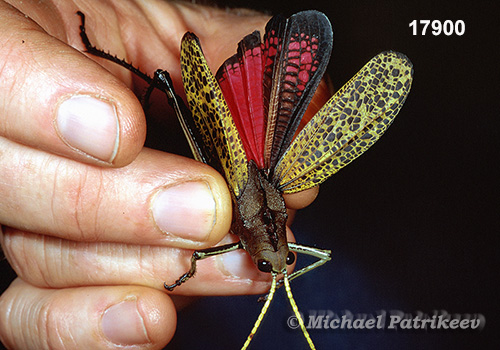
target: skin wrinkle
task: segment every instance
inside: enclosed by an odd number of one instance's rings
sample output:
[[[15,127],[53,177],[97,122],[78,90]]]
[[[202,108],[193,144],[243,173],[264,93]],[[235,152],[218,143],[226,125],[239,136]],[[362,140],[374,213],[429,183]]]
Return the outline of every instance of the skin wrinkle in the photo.
[[[12,319],[16,316],[13,315],[13,304],[15,306],[18,295],[14,297],[9,299],[1,298],[0,300],[0,304],[6,303],[6,299],[9,303],[6,305],[2,305],[2,309],[4,313],[1,319],[5,319],[5,324],[16,324]],[[4,333],[0,333],[0,339],[3,344],[8,345],[9,343],[5,339],[14,339],[14,327],[1,327],[10,334],[5,334],[6,336],[5,338],[3,337]],[[0,233],[2,233],[2,229],[0,224]]]
[[[153,280],[158,276],[162,276],[157,269],[156,264],[151,264],[150,261],[157,261],[156,256],[163,256],[163,254],[158,254],[159,247],[155,246],[140,246],[138,254],[139,256],[139,271],[140,275],[143,280]],[[147,259],[148,255],[152,257],[152,259]],[[147,252],[143,251],[147,249]],[[159,281],[159,287],[161,285]]]
[[[152,264],[151,269],[151,276],[153,277],[157,276],[161,276],[166,273],[165,272],[160,264]],[[152,255],[152,261],[155,261],[160,260],[156,257],[158,256],[164,256],[164,255],[159,247],[155,246],[154,246],[150,248],[153,254]],[[170,256],[171,252],[169,255]]]
[[[25,63],[20,67],[16,66],[14,70],[7,62],[25,62],[25,59],[18,59],[14,56],[13,60],[9,55],[4,55],[0,60],[6,62],[0,70],[0,78],[3,85],[7,82],[11,82],[10,86],[7,87],[0,84],[0,89],[7,92],[0,94],[5,96],[5,98],[2,102],[3,109],[2,114],[4,128],[2,130],[1,134],[8,138],[15,136],[8,130],[16,130],[11,125],[8,117],[12,114],[5,112],[11,110],[17,110],[17,107],[11,108],[11,101],[15,100],[20,102],[20,105],[29,105],[28,101],[26,101],[24,94],[17,92],[22,90],[26,82],[26,76],[30,74],[30,71]],[[14,54],[14,49],[15,45],[11,45],[12,49],[8,52],[15,56],[19,56]],[[16,99],[11,96],[15,96],[18,95]],[[25,65],[26,69],[22,69]]]
[[[79,262],[77,268],[80,273],[85,271],[87,273],[84,277],[90,281],[94,285],[100,285],[98,277],[102,274],[103,271],[107,271],[114,272],[113,267],[110,260],[108,259],[103,262],[102,257],[104,254],[106,243],[88,243],[83,245],[78,245],[77,256],[76,256]],[[74,286],[79,284],[78,280],[74,280],[70,282]],[[118,256],[119,249],[115,249],[115,259],[118,259],[117,254]],[[105,262],[106,266],[103,266]]]
[[[95,232],[96,237],[99,239],[100,235],[99,222],[100,222],[99,217],[101,212],[101,208],[103,208],[103,201],[105,197],[105,194],[106,190],[104,184],[104,176],[103,172],[99,172],[99,181],[98,183],[99,185],[97,189],[97,201],[94,202],[96,206],[94,223],[93,224]],[[105,222],[105,220],[102,221]]]
[[[36,274],[37,271],[42,281],[44,278],[40,264],[32,264],[29,258],[31,256],[28,252],[30,251],[29,246],[28,248],[29,243],[24,232],[21,232],[21,234],[16,234],[13,238],[13,234],[8,234],[8,241],[11,248],[5,251],[14,252],[14,254],[9,254],[10,260],[13,268],[21,278],[25,278],[29,275],[28,271],[36,270],[36,272],[30,274]],[[20,248],[18,244],[11,244],[14,243],[19,243],[20,240],[21,244]],[[42,253],[43,251],[43,245],[42,247]]]
[[[39,339],[41,343],[45,343],[46,348],[50,348],[49,338],[50,328],[49,324],[50,310],[50,305],[44,297],[40,300],[36,304],[32,304],[28,307],[32,308],[35,307],[39,309],[28,313],[28,318],[31,313],[38,314],[38,316],[36,319],[36,329],[39,335],[38,339]]]
[[[147,255],[153,256],[151,261],[156,261],[156,257],[160,255],[157,252],[159,248],[155,246],[151,246],[140,246],[138,251],[139,265],[139,270],[141,279],[145,280],[154,279],[156,271],[155,268],[155,264],[148,263]],[[147,250],[147,252],[144,251]]]
[[[141,246],[140,245],[137,254],[138,254],[139,266],[139,274],[141,278],[145,275],[144,270],[145,272],[144,266],[143,249],[148,247]]]
[[[75,338],[72,331],[68,331],[67,328],[65,332],[58,332],[58,335],[66,333],[66,335],[64,338],[64,342],[62,338],[61,339],[61,343],[64,344],[65,348],[69,349],[73,349],[78,348],[78,344],[81,343],[76,339]]]
[[[42,339],[45,340],[48,349],[55,349],[59,348],[65,344],[61,335],[61,334],[65,332],[60,332],[58,320],[62,319],[58,313],[59,309],[52,307],[52,303],[50,300],[46,300],[43,304],[41,310],[40,317],[40,321],[44,325],[45,333],[45,337],[41,336]]]
[[[42,242],[41,256],[39,260],[44,261],[45,268],[40,270],[40,274],[43,281],[42,286],[48,287],[52,287],[54,285],[53,280],[61,276],[57,273],[53,273],[56,268],[57,264],[61,264],[64,260],[61,253],[57,254],[58,258],[54,261],[46,258],[50,256],[54,256],[51,241],[54,240],[44,235],[38,236],[37,234],[36,239]],[[33,242],[31,246],[34,246]]]
[[[50,211],[52,215],[52,220],[54,223],[57,222],[55,206],[56,196],[57,191],[57,187],[59,172],[56,171],[54,177],[54,179],[52,189],[52,193],[50,207]]]
[[[75,196],[74,203],[75,201],[74,210],[74,219],[77,227],[80,233],[82,240],[85,236],[85,234],[80,221],[81,221],[80,216],[80,212],[83,207],[84,206],[80,204],[83,202],[82,196],[83,198],[83,190],[86,179],[88,173],[87,170],[84,170],[84,176],[80,175],[78,185],[76,189],[75,190]],[[88,215],[87,213],[83,213],[83,216]]]
[[[0,339],[4,345],[8,347],[12,344],[7,340],[14,339],[14,331],[15,333],[14,327],[4,327],[4,325],[15,324],[18,319],[17,315],[14,314],[14,305],[18,304],[17,301],[20,297],[18,293],[9,299],[0,298],[0,304],[5,304],[7,299],[8,304],[1,306],[4,313],[1,319],[6,321],[2,325],[2,327],[6,333],[0,334]]]
[[[45,265],[45,271],[50,271],[49,261],[51,260],[46,258],[51,254],[47,254],[47,250],[49,249],[46,241],[47,237],[44,235],[37,235],[37,240],[41,241],[41,250],[40,248],[41,254],[41,259],[37,259],[37,260],[41,260]],[[39,274],[41,277],[43,281],[45,286],[50,286],[51,284],[46,275],[43,271],[41,264],[37,264]],[[40,244],[37,244],[37,246],[40,246]],[[23,238],[23,242],[25,241]],[[52,274],[48,274],[49,276]]]
[[[179,8],[175,2],[165,3],[165,6],[169,6],[172,8],[169,12],[171,16],[176,18],[176,21],[166,20],[170,25],[168,31],[158,29],[164,27],[160,21],[159,23],[160,18],[151,13],[155,11],[154,7],[158,5],[149,1],[140,1],[135,4],[141,9],[141,13],[144,14],[144,18],[149,18],[148,22],[153,29],[154,27],[154,33],[165,49],[165,52],[175,53],[177,59],[180,55],[180,39],[186,30],[187,24]],[[142,50],[132,50],[135,52],[139,52]],[[140,44],[137,41],[136,44]],[[134,46],[135,49],[138,46]]]
[[[156,264],[150,264],[158,259],[155,258],[161,254],[157,254],[159,247],[153,246],[140,246],[136,253],[138,255],[139,267],[139,280],[152,280],[156,279],[155,274],[156,273],[155,268]],[[137,248],[131,247],[134,251]],[[151,259],[148,259],[148,256],[151,256]],[[149,270],[153,273],[148,273]],[[127,255],[130,253],[128,251]]]
[[[56,274],[55,273],[56,278],[64,276],[67,271],[68,267],[74,265],[71,261],[72,247],[70,246],[70,242],[62,239],[59,239],[59,250],[61,258],[62,259],[56,259],[57,265],[59,269],[58,274]],[[65,250],[64,248],[65,244],[67,248]]]
[[[127,266],[128,266],[127,261],[130,258],[134,256],[139,253],[140,249],[133,252],[130,251],[129,246],[120,245],[119,248],[119,257],[120,261],[119,265],[116,264],[115,265],[115,270],[118,271],[119,275],[119,280],[127,280],[126,274],[129,270],[125,271],[118,267],[120,265]],[[110,265],[115,260],[109,259]]]
[[[78,180],[75,188],[69,190],[69,196],[73,197],[74,206],[73,217],[73,221],[80,234],[80,240],[87,241],[97,242],[100,238],[98,223],[99,211],[103,205],[104,193],[104,178],[101,168],[96,172],[92,169],[82,167],[78,172]],[[89,171],[93,171],[96,175],[89,179]],[[63,196],[67,195],[66,191],[59,191]],[[90,189],[88,184],[95,184],[97,182],[98,186],[92,185]],[[67,180],[67,176],[63,177]],[[92,205],[86,205],[90,203]]]

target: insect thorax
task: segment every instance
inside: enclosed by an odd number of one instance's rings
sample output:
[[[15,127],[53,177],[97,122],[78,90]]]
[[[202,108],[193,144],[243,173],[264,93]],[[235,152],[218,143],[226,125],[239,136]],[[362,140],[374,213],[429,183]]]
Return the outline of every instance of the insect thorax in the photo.
[[[248,181],[243,191],[239,197],[235,202],[234,215],[232,226],[232,232],[238,235],[244,248],[250,255],[257,266],[262,270],[262,261],[270,263],[270,270],[264,272],[272,272],[279,273],[283,272],[286,267],[286,259],[288,255],[288,247],[286,237],[286,228],[287,214],[284,200],[280,192],[270,184],[263,172],[259,170],[254,162],[250,160],[249,165]]]

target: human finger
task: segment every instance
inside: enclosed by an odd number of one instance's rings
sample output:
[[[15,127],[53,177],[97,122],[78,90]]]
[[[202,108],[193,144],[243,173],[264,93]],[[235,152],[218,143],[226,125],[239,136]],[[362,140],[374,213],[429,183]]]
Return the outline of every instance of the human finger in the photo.
[[[29,231],[76,241],[97,241],[165,245],[187,248],[201,248],[214,245],[228,232],[231,220],[231,208],[230,196],[223,178],[213,169],[199,162],[186,158],[145,148],[133,163],[123,168],[104,168],[91,166],[46,153],[0,138],[0,171],[2,178],[0,185],[2,196],[0,203],[0,222],[5,225]]]
[[[43,288],[70,288],[82,286],[104,286],[137,285],[164,290],[163,283],[172,284],[191,267],[191,257],[194,251],[176,248],[146,245],[136,245],[107,242],[75,242],[5,227],[0,238],[4,254],[19,277],[32,285]],[[174,290],[173,294],[194,295],[227,295],[264,293],[269,287],[270,275],[259,271],[248,254],[243,249],[197,261],[196,274],[190,280]],[[220,244],[236,242],[238,238],[232,235],[226,237]],[[288,241],[295,241],[289,230]],[[292,264],[289,269],[294,269]]]
[[[16,9],[0,1],[0,60],[3,64],[0,73],[0,116],[0,135],[13,141],[38,149],[88,163],[111,166],[122,166],[131,162],[137,155],[143,146],[146,131],[144,115],[140,104],[133,93],[121,81],[85,55],[45,32],[39,25]],[[73,36],[79,35],[75,29]]]
[[[0,299],[0,336],[3,344],[11,349],[161,349],[172,339],[176,325],[176,310],[171,300],[166,294],[153,289],[135,286],[119,286],[85,287],[61,289],[44,289],[35,287],[17,278],[2,295]]]

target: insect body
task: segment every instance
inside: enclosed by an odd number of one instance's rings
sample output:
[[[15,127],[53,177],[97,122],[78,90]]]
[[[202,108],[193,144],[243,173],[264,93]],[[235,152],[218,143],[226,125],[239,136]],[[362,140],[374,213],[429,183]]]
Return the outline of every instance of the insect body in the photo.
[[[287,18],[275,16],[268,22],[263,40],[258,31],[246,36],[239,44],[237,53],[225,61],[214,77],[208,66],[197,37],[191,33],[185,33],[181,45],[181,69],[184,86],[190,109],[186,107],[174,90],[168,73],[158,69],[153,80],[126,63],[93,47],[86,36],[82,16],[81,36],[88,52],[110,59],[134,71],[151,84],[148,95],[154,86],[164,91],[176,112],[195,158],[214,167],[225,177],[233,199],[233,219],[231,231],[239,237],[240,242],[193,252],[190,270],[171,285],[164,284],[166,289],[171,290],[185,282],[195,274],[197,260],[241,248],[248,252],[259,270],[271,273],[273,278],[272,286],[261,313],[243,348],[247,347],[257,329],[277,287],[284,284],[293,309],[310,347],[314,347],[293,299],[289,285],[290,280],[330,260],[330,251],[289,243],[286,239],[286,209],[282,194],[302,191],[320,184],[369,148],[387,129],[402,106],[410,89],[413,71],[411,63],[404,55],[393,52],[383,52],[372,59],[315,114],[302,130],[298,130],[303,115],[326,69],[332,48],[333,34],[330,23],[325,15],[316,11],[304,11]],[[292,251],[316,256],[318,261],[287,276],[286,265],[294,262]],[[283,275],[283,280],[277,283],[277,275]]]
[[[293,193],[316,186],[362,153],[376,141],[390,124],[402,105],[410,88],[412,69],[408,59],[400,54],[389,52],[383,53],[373,59],[315,115],[309,123],[295,136],[302,117],[325,71],[331,53],[333,34],[329,21],[323,14],[315,11],[305,11],[286,19],[280,16],[270,19],[262,42],[258,31],[246,36],[239,44],[237,53],[224,62],[214,78],[209,69],[197,38],[191,33],[185,34],[181,46],[181,68],[184,85],[193,118],[193,129],[200,131],[201,141],[188,133],[198,147],[194,151],[198,159],[207,162],[224,174],[233,195],[234,219],[231,229],[240,239],[240,243],[196,253],[195,257],[202,258],[234,248],[244,248],[261,271],[282,274],[287,284],[286,264],[294,261],[289,249],[314,254],[320,261],[294,273],[291,279],[329,260],[330,252],[313,248],[287,244],[286,238],[286,211],[282,193]],[[195,272],[193,259],[192,269],[173,284],[165,287],[171,289],[186,281]],[[299,315],[301,327],[311,347],[312,343]],[[288,285],[286,286],[290,300],[296,310]]]

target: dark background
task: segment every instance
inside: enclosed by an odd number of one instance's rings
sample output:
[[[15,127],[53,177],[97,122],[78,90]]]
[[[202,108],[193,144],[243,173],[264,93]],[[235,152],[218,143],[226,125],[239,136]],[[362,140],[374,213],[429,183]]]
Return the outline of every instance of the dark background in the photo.
[[[390,129],[373,148],[322,185],[318,199],[309,207],[299,212],[292,228],[299,242],[332,250],[332,261],[294,281],[291,286],[299,308],[306,314],[311,310],[330,310],[338,314],[345,310],[355,313],[376,314],[377,310],[431,313],[435,310],[446,310],[449,314],[480,313],[486,317],[486,327],[481,331],[348,331],[314,330],[311,335],[318,349],[494,349],[495,319],[499,310],[498,276],[499,190],[498,153],[499,147],[499,57],[500,11],[484,1],[346,1],[282,1],[225,1],[228,6],[248,6],[274,14],[281,12],[288,15],[306,9],[318,9],[328,16],[334,29],[334,47],[328,73],[338,89],[376,54],[389,49],[405,53],[414,64],[414,83],[406,103]],[[177,336],[167,349],[193,349],[197,348],[236,349],[242,345],[260,311],[256,296],[207,298],[180,313]],[[280,289],[252,344],[252,349],[306,349],[307,345],[300,330],[289,331],[285,322],[292,312],[284,292]],[[409,23],[415,20],[464,20],[466,28],[464,36],[413,35]]]
[[[339,0],[309,2],[292,0],[268,1],[219,1],[220,6],[249,7],[274,14],[281,12],[287,15],[306,9],[316,9],[325,13],[332,22],[335,38],[329,73],[338,89],[371,58],[379,52],[390,49],[404,53],[413,61],[415,72],[412,90],[404,107],[387,133],[371,150],[322,185],[319,197],[311,206],[299,212],[292,228],[298,242],[333,250],[333,261],[291,283],[300,311],[319,310],[373,314],[380,310],[399,310],[409,313],[445,310],[450,314],[481,313],[486,317],[486,327],[481,331],[348,331],[314,330],[311,335],[318,349],[497,349],[495,322],[499,313],[497,239],[499,228],[498,188],[499,112],[499,9],[492,6],[493,1],[355,1]],[[242,345],[260,311],[256,296],[203,298],[180,313],[177,334],[167,349],[237,349]],[[252,345],[252,349],[306,349],[307,345],[300,331],[287,329],[286,320],[291,313],[284,291],[280,289]],[[466,28],[464,36],[413,35],[408,23],[415,20],[464,20]],[[2,291],[6,288],[13,276],[6,262],[2,261]]]

